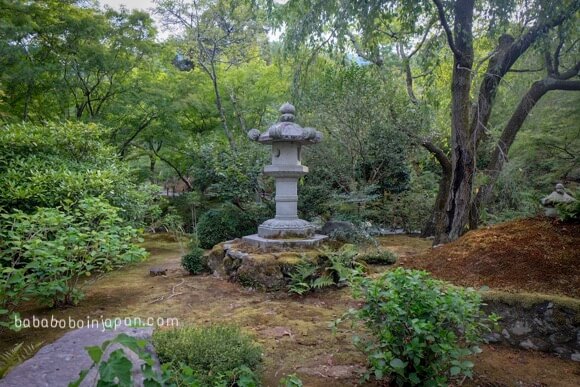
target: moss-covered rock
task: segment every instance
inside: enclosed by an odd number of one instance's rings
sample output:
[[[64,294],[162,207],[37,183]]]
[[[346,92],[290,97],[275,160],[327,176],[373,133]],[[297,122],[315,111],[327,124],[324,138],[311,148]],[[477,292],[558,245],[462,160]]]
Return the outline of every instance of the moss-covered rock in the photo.
[[[263,251],[244,244],[240,240],[216,245],[207,254],[208,264],[213,272],[217,274],[238,282],[244,286],[270,291],[284,290],[289,281],[289,274],[300,261],[303,256],[315,258],[318,254],[317,249],[294,251]]]

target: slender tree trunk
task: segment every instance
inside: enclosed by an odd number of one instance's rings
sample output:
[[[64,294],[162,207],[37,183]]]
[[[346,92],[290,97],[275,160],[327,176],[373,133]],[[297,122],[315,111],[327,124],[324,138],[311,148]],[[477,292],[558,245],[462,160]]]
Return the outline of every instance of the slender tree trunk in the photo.
[[[221,96],[218,85],[217,79],[217,75],[213,69],[213,63],[212,65],[213,73],[211,77],[213,85],[215,95],[216,99],[216,106],[218,110],[220,116],[220,120],[225,133],[229,144],[232,151],[234,152],[238,151],[232,134],[229,128],[223,107],[222,102]]]

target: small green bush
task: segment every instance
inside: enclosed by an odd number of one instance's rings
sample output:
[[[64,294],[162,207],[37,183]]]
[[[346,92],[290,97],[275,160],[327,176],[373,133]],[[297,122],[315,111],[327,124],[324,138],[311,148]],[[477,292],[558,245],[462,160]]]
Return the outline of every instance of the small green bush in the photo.
[[[199,242],[199,247],[208,249],[221,242],[239,237],[256,233],[258,225],[262,222],[259,211],[252,209],[247,211],[243,211],[239,208],[231,204],[226,204],[219,207],[208,211],[200,217],[197,227],[197,235]]]
[[[434,386],[446,385],[449,378],[464,376],[471,377],[473,364],[463,358],[481,351],[477,345],[482,341],[484,333],[489,331],[488,323],[496,319],[494,315],[486,318],[480,309],[481,301],[479,294],[475,290],[454,287],[444,282],[431,278],[427,272],[398,268],[383,275],[375,280],[364,278],[359,280],[356,287],[355,296],[363,296],[364,302],[362,308],[346,314],[363,323],[369,331],[370,339],[355,338],[355,343],[367,354],[370,365],[367,379],[372,373],[378,381],[387,377],[398,385],[411,385]]]
[[[386,265],[391,265],[397,262],[397,256],[392,252],[388,250],[375,250],[359,256],[358,259],[369,264]]]
[[[100,198],[84,198],[74,205],[58,208],[39,208],[32,214],[16,211],[10,214],[0,214],[0,316],[4,317],[16,309],[21,302],[33,298],[49,306],[74,305],[82,298],[81,278],[97,273],[104,273],[132,262],[140,261],[147,256],[147,252],[134,244],[140,235],[138,231],[128,225],[118,216],[119,209]]]
[[[181,259],[181,266],[191,274],[194,275],[207,271],[207,262],[204,256],[204,250],[198,247],[194,247],[191,252],[185,255]]]
[[[236,371],[246,367],[251,370],[255,370],[261,360],[261,348],[248,336],[242,333],[239,328],[231,326],[215,325],[207,327],[185,327],[168,330],[156,330],[153,335],[153,343],[161,362],[178,365],[182,364],[192,369],[195,376],[201,380],[203,385],[214,385],[218,381],[228,377],[236,377]]]

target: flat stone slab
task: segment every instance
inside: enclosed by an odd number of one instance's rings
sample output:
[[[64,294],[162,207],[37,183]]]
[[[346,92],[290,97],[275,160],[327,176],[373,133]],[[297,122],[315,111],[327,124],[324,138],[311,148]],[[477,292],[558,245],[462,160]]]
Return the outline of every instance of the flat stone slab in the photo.
[[[286,248],[314,247],[318,246],[329,237],[325,235],[316,234],[309,238],[301,239],[268,239],[260,237],[257,233],[252,235],[242,237],[243,241],[250,245],[265,249],[273,247]]]
[[[113,330],[105,330],[101,327],[97,328],[84,328],[71,331],[53,343],[43,347],[31,358],[11,370],[0,381],[0,387],[45,387],[66,386],[78,378],[81,371],[88,368],[92,365],[92,361],[84,348],[89,346],[101,345],[104,341],[113,339],[122,333],[141,339],[150,341],[152,333],[152,327],[142,328],[136,328],[124,326],[120,326]],[[140,372],[140,367],[142,363],[132,351],[125,349],[126,357],[133,362],[133,381],[135,386],[143,385],[143,378]],[[81,386],[93,385],[97,376],[97,369],[93,368],[84,380]],[[121,347],[117,344],[110,346],[104,355],[105,360],[112,351]],[[151,344],[147,350],[153,351]]]

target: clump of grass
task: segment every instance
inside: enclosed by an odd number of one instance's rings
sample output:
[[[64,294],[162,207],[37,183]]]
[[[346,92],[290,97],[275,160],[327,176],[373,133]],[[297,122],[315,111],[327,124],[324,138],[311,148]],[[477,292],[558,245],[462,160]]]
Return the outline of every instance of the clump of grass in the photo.
[[[153,335],[153,343],[161,363],[168,363],[174,366],[184,365],[192,369],[196,377],[200,379],[204,385],[212,385],[219,381],[236,375],[238,370],[247,368],[254,371],[261,360],[261,347],[255,343],[250,337],[242,333],[238,327],[225,325],[214,325],[207,327],[198,327],[194,326],[165,330],[157,330]]]

